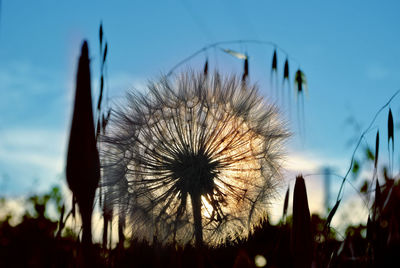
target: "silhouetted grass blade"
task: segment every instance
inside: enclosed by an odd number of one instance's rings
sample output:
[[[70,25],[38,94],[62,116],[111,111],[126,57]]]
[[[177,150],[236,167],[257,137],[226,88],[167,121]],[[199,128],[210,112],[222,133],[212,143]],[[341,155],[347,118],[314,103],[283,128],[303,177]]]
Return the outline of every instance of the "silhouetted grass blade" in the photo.
[[[312,238],[310,220],[310,214],[304,178],[300,175],[296,177],[296,181],[294,190],[293,205],[293,247],[294,259],[295,267],[311,267],[312,257],[313,252],[312,249]]]
[[[378,159],[379,153],[379,131],[378,129],[376,136],[375,152],[374,167],[376,171],[377,168]]]
[[[340,204],[341,200],[342,199],[339,199],[334,206],[330,212],[327,218],[326,223],[326,228],[329,228],[330,225],[333,217],[335,214]]]
[[[391,108],[389,108],[388,121],[388,147],[391,139],[392,141],[392,154],[394,150],[394,135],[393,118]]]
[[[111,109],[109,109],[106,116],[105,116],[103,112],[102,117],[102,128],[103,134],[105,134],[106,128],[110,118],[111,113]]]
[[[104,120],[103,123],[103,124],[104,129],[107,125],[109,121],[111,113],[111,109],[109,109],[107,113],[107,115]]]
[[[90,245],[92,241],[91,230],[91,218],[95,193],[100,177],[100,171],[99,156],[96,144],[92,108],[89,51],[87,41],[83,42],[77,73],[75,101],[68,148],[66,172],[67,182],[75,197],[80,210],[83,227],[83,234],[82,239],[84,244]]]
[[[101,128],[102,123],[101,125],[101,122],[99,117],[97,121],[96,132],[96,139],[97,141],[100,134]]]
[[[64,218],[65,208],[65,204],[63,204],[63,206],[61,208],[59,220],[58,225],[58,232],[57,230],[56,238],[58,238],[58,240],[61,236],[61,233],[65,225]]]
[[[72,199],[72,203],[71,214],[73,217],[74,219],[76,215],[76,198],[74,194],[73,193]]]
[[[374,213],[373,220],[376,221],[378,220],[379,214],[381,210],[381,191],[378,179],[376,181],[375,194],[374,211]]]
[[[103,55],[103,59],[102,63],[104,64],[106,60],[108,48],[108,44],[106,41],[105,45],[104,54]]]
[[[283,221],[286,218],[288,206],[289,198],[290,188],[289,185],[285,195],[283,210]]]
[[[103,94],[104,83],[104,79],[103,75],[101,75],[100,84],[100,92],[98,102],[97,108],[100,112],[101,106],[101,105]]]
[[[110,223],[111,225],[113,212],[112,208],[106,208],[104,205],[103,208],[103,235],[102,240],[103,248],[105,248],[107,247],[108,235],[108,227]]]
[[[370,216],[368,216],[367,225],[367,232],[366,236],[367,242],[368,240],[371,244],[372,240],[373,234],[373,229],[372,222]]]

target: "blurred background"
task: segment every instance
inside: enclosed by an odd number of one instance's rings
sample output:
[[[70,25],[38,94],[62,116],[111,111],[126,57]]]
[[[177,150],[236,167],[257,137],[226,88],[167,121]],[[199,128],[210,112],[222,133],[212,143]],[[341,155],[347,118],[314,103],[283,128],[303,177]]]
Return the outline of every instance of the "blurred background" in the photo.
[[[362,131],[367,128],[377,112],[398,90],[400,81],[399,18],[400,3],[396,1],[336,1],[332,2],[312,1],[184,1],[77,1],[59,2],[47,0],[25,1],[1,0],[0,5],[0,194],[5,204],[0,216],[11,212],[22,214],[25,208],[23,200],[28,196],[47,192],[55,185],[60,187],[63,193],[68,194],[65,179],[66,151],[73,104],[75,74],[82,40],[88,39],[90,53],[94,100],[98,99],[100,72],[99,24],[103,23],[104,37],[109,45],[105,73],[105,108],[119,104],[127,90],[144,91],[147,81],[169,72],[174,66],[203,48],[221,41],[236,41],[210,47],[179,66],[174,72],[188,68],[201,72],[207,59],[209,70],[229,74],[243,72],[243,61],[222,50],[228,49],[248,56],[250,81],[259,85],[261,94],[278,106],[293,135],[286,146],[287,154],[284,164],[285,178],[279,190],[281,194],[272,201],[271,220],[277,222],[281,216],[284,193],[297,174],[304,173],[311,211],[326,216],[327,211],[334,205],[342,179],[351,164],[352,155]],[[339,228],[350,223],[366,222],[368,211],[358,193],[365,180],[372,177],[373,163],[368,162],[368,150],[374,152],[376,130],[380,130],[381,144],[380,162],[388,162],[387,129],[387,110],[379,113],[354,156],[358,163],[367,163],[356,170],[353,166],[344,190],[344,200],[331,225]],[[308,91],[299,95],[294,84],[295,72],[299,68],[306,74]],[[288,58],[291,86],[284,98],[277,92],[282,86],[284,62]],[[396,131],[398,127],[400,97],[395,96],[391,103]],[[395,146],[392,169],[397,174],[399,167],[399,153]],[[277,54],[277,72],[271,72],[274,50]],[[323,175],[332,172],[338,175]]]

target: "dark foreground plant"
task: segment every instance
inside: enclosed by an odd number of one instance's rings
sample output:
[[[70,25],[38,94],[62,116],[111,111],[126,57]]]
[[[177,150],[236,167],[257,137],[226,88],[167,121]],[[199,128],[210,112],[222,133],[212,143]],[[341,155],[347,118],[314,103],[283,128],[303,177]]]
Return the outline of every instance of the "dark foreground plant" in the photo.
[[[268,104],[258,93],[257,87],[243,84],[238,77],[223,78],[218,73],[211,77],[203,74],[185,73],[172,80],[166,78],[150,83],[146,94],[129,92],[125,105],[118,107],[110,122],[107,136],[103,138],[104,191],[106,204],[129,218],[132,237],[149,241],[157,240],[163,243],[171,242],[181,244],[194,243],[199,247],[204,243],[213,245],[246,237],[256,224],[266,217],[267,206],[274,194],[277,181],[280,177],[280,158],[282,154],[282,144],[288,134],[274,107]]]
[[[68,184],[73,193],[78,205],[82,219],[83,230],[82,239],[83,244],[87,247],[92,243],[91,225],[91,221],[95,192],[97,188],[100,176],[100,170],[99,157],[96,145],[94,124],[93,119],[91,93],[91,84],[89,60],[89,52],[86,40],[82,45],[77,74],[75,100],[74,109],[69,140],[67,160],[66,175]]]
[[[312,243],[311,224],[309,207],[305,183],[304,179],[301,175],[296,177],[296,181],[294,190],[293,203],[293,221],[292,234],[293,252],[295,264],[295,267],[311,267],[312,257]]]

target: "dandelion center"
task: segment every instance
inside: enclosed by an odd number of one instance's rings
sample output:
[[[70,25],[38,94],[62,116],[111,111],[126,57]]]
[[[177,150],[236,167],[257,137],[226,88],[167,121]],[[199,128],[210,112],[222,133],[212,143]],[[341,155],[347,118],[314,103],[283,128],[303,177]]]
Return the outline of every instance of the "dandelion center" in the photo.
[[[213,192],[214,184],[214,178],[217,173],[218,161],[212,161],[208,156],[200,152],[196,154],[192,153],[182,153],[178,154],[175,160],[171,164],[171,168],[170,168],[174,178],[177,179],[177,188],[183,193],[187,193],[191,195],[197,195],[210,194]]]

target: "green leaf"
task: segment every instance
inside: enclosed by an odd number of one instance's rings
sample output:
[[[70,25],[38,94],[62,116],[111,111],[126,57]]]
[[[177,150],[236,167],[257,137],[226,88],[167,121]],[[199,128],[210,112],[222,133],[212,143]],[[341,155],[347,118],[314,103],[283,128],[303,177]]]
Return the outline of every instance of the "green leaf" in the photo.
[[[352,169],[352,173],[356,176],[357,176],[360,169],[360,165],[358,161],[356,160],[354,160]]]
[[[366,179],[360,189],[360,192],[363,193],[367,193],[368,189],[368,187],[369,185],[367,180]]]
[[[366,156],[368,160],[374,161],[375,156],[374,155],[369,147],[366,147],[365,150]]]

